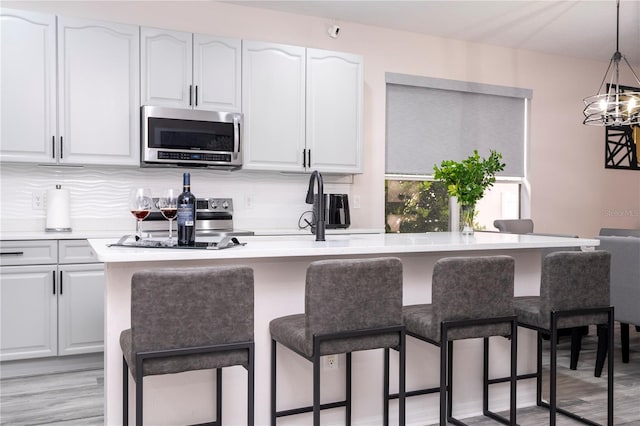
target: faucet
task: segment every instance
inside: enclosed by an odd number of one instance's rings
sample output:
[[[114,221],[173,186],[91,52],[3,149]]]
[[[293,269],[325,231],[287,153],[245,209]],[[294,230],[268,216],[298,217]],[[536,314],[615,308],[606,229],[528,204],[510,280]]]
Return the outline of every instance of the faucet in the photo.
[[[323,188],[323,181],[321,173],[317,171],[313,171],[310,177],[308,191],[306,195],[306,204],[313,204],[318,209],[314,209],[315,216],[312,220],[312,231],[314,231],[314,225],[315,229],[316,241],[325,241],[325,200]],[[318,191],[316,200],[314,200],[314,185],[317,181]]]

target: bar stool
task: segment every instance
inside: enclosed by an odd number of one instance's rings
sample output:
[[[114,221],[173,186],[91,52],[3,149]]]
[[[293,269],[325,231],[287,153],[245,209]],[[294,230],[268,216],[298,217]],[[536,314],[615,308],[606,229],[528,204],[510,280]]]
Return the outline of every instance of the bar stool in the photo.
[[[400,351],[399,370],[399,413],[400,425],[405,425],[404,387],[405,373],[405,330],[402,324],[402,264],[398,258],[375,258],[371,259],[322,260],[311,263],[306,272],[305,301],[305,313],[276,318],[269,323],[272,341],[271,366],[271,425],[275,426],[277,417],[313,412],[313,426],[320,426],[320,410],[345,406],[345,425],[351,425],[351,353],[357,351],[392,347]],[[313,406],[276,411],[276,342],[313,363]],[[326,355],[346,353],[346,397],[344,401],[320,404],[320,357]]]
[[[527,296],[514,298],[514,306],[519,326],[531,329],[537,332],[537,368],[535,373],[520,375],[518,379],[537,378],[536,404],[550,409],[550,426],[556,425],[556,411],[583,423],[594,425],[599,424],[557,406],[557,336],[559,328],[568,328],[596,324],[605,324],[608,332],[608,348],[610,354],[613,346],[613,309],[610,305],[609,298],[610,268],[610,253],[603,251],[586,252],[570,251],[552,252],[543,258],[540,289],[540,296]],[[548,403],[542,401],[542,333],[550,334],[550,395]],[[607,425],[613,425],[613,356],[608,358],[607,407]],[[486,386],[506,381],[505,378],[487,380]]]
[[[484,386],[483,399],[483,414],[495,420],[512,425],[516,425],[516,359],[517,329],[513,306],[514,272],[514,258],[507,256],[489,256],[485,257],[457,257],[439,259],[434,266],[432,280],[432,303],[406,306],[402,310],[407,335],[440,347],[440,383],[438,387],[405,392],[407,397],[440,392],[440,425],[446,425],[447,421],[459,425],[466,424],[452,416],[453,376],[453,341],[472,338],[484,338],[484,359],[483,363],[484,377],[488,376],[488,341],[490,336],[501,336],[511,339],[510,352],[511,369],[510,408],[510,417],[507,419],[489,410],[488,397],[488,388]],[[387,388],[385,394],[386,403],[398,395],[390,395]],[[385,365],[389,360],[389,351],[385,349]]]
[[[143,422],[143,376],[171,374],[194,370],[216,369],[216,421],[207,424],[222,425],[222,367],[241,365],[248,370],[247,412],[247,425],[254,425],[254,290],[253,269],[243,266],[227,267],[180,268],[147,270],[134,273],[131,282],[131,328],[123,331],[119,337],[123,355],[123,424],[128,426],[128,371],[130,370],[136,385],[136,425],[141,426]]]

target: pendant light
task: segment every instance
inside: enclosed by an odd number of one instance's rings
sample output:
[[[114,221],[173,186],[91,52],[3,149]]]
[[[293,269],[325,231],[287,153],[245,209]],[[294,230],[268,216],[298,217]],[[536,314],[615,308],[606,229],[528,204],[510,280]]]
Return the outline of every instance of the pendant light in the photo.
[[[600,126],[621,126],[640,125],[640,80],[628,61],[619,51],[619,18],[620,0],[617,0],[616,48],[616,50],[611,59],[597,94],[584,99],[585,107],[583,111],[585,118],[582,124]],[[622,60],[629,68],[637,83],[637,88],[633,89],[619,84],[619,67]],[[609,82],[605,87],[605,81]]]

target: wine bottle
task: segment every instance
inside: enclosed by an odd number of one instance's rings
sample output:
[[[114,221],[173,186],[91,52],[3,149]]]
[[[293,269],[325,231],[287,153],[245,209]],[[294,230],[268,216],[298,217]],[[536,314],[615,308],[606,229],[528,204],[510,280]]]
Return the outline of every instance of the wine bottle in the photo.
[[[178,246],[194,246],[195,244],[196,207],[196,198],[190,191],[190,173],[183,173],[183,191],[179,196],[177,200],[177,217],[178,239]]]

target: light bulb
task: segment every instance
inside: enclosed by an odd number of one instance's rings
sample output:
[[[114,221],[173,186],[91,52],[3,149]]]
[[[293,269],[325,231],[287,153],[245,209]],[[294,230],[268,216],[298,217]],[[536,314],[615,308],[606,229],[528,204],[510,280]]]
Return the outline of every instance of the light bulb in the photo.
[[[608,111],[607,110],[607,103],[606,99],[601,99],[599,103],[600,109],[604,112]]]

